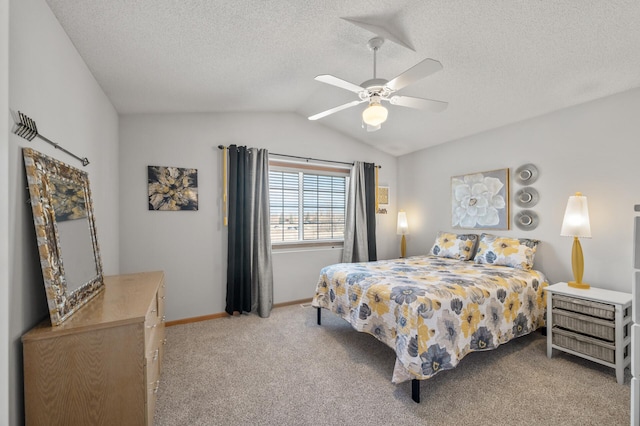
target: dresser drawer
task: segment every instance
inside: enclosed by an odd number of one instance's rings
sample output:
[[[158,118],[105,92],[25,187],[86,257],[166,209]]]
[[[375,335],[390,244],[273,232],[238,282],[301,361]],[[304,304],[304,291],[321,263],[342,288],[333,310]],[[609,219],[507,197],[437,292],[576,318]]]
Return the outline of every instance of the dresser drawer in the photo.
[[[149,365],[153,363],[159,362],[161,355],[161,350],[163,349],[164,337],[164,327],[160,326],[151,332],[151,337],[150,337],[148,345],[146,345],[146,364]]]
[[[158,318],[161,317],[161,310],[163,310],[163,306],[159,303],[158,292],[154,296],[153,300],[147,311],[145,318],[145,322],[149,324],[153,324],[157,322]]]
[[[146,360],[146,364],[148,368],[151,366],[155,366],[159,364],[160,363],[161,353],[162,348],[161,345],[157,345],[157,346],[148,350]]]
[[[553,343],[558,346],[574,351],[611,363],[615,363],[615,345],[602,340],[586,336],[559,328],[554,326],[552,329]]]
[[[566,296],[554,294],[552,298],[552,308],[556,308],[583,314],[599,318],[610,320],[615,320],[615,307],[614,305]]]
[[[158,302],[158,311],[160,316],[163,316],[165,313],[165,286],[164,281],[163,281],[158,290],[157,296]]]
[[[584,315],[573,312],[560,309],[553,309],[553,326],[557,326],[580,333],[602,339],[611,342],[615,342],[615,322],[592,317],[587,315]]]
[[[158,348],[158,354],[152,358],[148,358],[146,368],[147,391],[151,390],[153,394],[157,393],[159,385],[159,378],[160,374],[159,361],[160,354]]]
[[[149,348],[152,346],[152,342],[155,338],[156,330],[159,326],[159,322],[152,323],[146,322],[144,324],[145,348]]]
[[[159,343],[158,341],[159,355],[159,364],[160,372],[162,367],[163,357],[167,340],[165,336],[165,329],[163,325],[158,331],[158,335]]]
[[[159,389],[160,383],[159,377],[160,373],[159,366],[159,357],[157,361],[147,364],[147,381],[146,404],[147,425],[153,425],[153,420],[155,408],[157,393]]]
[[[163,292],[164,286],[161,285],[155,295],[145,317],[145,342],[148,347],[156,345],[152,340],[154,335],[159,328],[163,328],[165,320],[164,311],[164,296],[160,295],[165,293]]]

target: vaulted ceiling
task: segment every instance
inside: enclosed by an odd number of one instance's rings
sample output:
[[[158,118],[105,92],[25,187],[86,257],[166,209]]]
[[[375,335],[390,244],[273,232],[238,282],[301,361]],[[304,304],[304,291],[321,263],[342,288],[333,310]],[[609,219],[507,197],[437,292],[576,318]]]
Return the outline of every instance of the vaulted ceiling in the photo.
[[[358,98],[356,94],[313,80],[317,74],[330,74],[358,85],[373,77],[373,55],[365,44],[376,34],[341,17],[364,22],[406,41],[413,50],[387,39],[377,54],[377,77],[391,79],[427,57],[440,60],[444,69],[397,92],[404,95],[447,101],[449,105],[445,112],[436,113],[390,105],[388,120],[377,133],[361,129],[362,104],[308,124],[311,130],[321,124],[397,156],[640,86],[640,2],[636,0],[404,0],[180,0],[46,0],[118,113],[233,112],[260,111],[296,113],[306,117]]]

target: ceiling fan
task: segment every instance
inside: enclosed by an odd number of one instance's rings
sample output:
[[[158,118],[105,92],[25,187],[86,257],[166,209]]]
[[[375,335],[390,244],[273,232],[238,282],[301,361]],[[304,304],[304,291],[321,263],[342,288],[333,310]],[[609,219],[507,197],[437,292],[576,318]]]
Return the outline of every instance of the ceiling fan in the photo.
[[[375,131],[380,129],[383,122],[387,120],[388,112],[381,102],[388,102],[392,105],[396,105],[418,109],[427,109],[437,113],[447,108],[447,102],[422,98],[396,95],[394,93],[414,82],[442,69],[442,65],[439,61],[432,59],[426,59],[389,81],[376,77],[376,53],[385,41],[380,37],[374,37],[366,44],[373,52],[374,59],[373,64],[373,78],[357,85],[334,76],[326,74],[316,76],[315,80],[354,92],[358,95],[359,99],[347,103],[308,117],[309,120],[316,120],[368,101],[369,105],[362,113],[363,129],[366,125],[367,131]]]

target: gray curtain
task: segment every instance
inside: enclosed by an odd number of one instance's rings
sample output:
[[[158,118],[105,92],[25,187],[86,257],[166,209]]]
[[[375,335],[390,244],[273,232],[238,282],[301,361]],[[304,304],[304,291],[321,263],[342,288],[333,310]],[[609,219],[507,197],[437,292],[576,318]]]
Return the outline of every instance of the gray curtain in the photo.
[[[269,171],[269,158],[267,149],[260,150],[253,148],[250,155],[252,163],[250,170],[251,180],[253,188],[254,200],[251,204],[252,208],[253,232],[252,245],[252,300],[252,311],[257,311],[260,317],[269,317],[273,304],[273,281],[272,256],[270,230]]]
[[[376,233],[376,193],[377,189],[376,180],[376,166],[372,163],[364,163],[365,189],[365,197],[367,225],[368,258],[369,261],[377,261]]]
[[[346,263],[357,262],[365,262],[369,261],[367,215],[365,168],[365,163],[356,161],[351,169],[346,212],[344,243],[343,255],[342,262]]]
[[[231,145],[229,149],[229,204],[227,286],[226,312],[231,315],[235,312],[257,312],[262,317],[269,317],[273,303],[273,280],[269,216],[268,151]]]

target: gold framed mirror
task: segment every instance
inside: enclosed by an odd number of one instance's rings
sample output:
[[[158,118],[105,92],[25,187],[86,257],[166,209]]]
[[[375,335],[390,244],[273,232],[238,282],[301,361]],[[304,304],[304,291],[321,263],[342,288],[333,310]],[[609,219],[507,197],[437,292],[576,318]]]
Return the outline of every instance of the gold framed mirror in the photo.
[[[43,277],[50,316],[52,325],[59,325],[104,288],[102,266],[97,237],[88,174],[78,169],[29,148],[23,148],[23,154]]]

